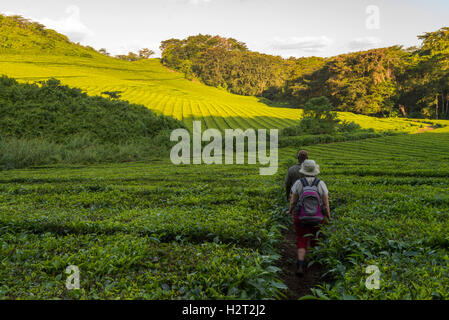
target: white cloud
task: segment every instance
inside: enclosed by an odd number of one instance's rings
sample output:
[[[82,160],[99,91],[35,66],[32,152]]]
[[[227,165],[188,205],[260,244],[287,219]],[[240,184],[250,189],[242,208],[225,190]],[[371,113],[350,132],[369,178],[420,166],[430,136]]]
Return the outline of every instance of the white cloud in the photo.
[[[279,50],[289,50],[309,52],[322,52],[332,44],[333,40],[325,36],[319,37],[292,37],[284,39],[278,38],[271,42],[270,47]]]
[[[49,18],[37,19],[36,20],[44,25],[48,28],[53,29],[68,36],[70,40],[76,42],[80,42],[88,37],[93,35],[93,33],[81,20],[79,7],[75,5],[71,5],[67,7],[65,12],[69,15],[64,18],[55,20]]]
[[[350,41],[347,45],[349,49],[354,50],[365,50],[374,48],[379,46],[382,42],[382,40],[378,38],[374,37],[363,37],[361,38],[357,38]]]

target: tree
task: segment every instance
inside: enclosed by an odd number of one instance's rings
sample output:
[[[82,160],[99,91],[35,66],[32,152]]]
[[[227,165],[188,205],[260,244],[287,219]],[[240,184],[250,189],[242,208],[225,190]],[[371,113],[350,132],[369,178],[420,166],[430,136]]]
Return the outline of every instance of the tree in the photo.
[[[137,61],[139,60],[139,56],[136,54],[132,52],[129,52],[127,56],[127,61],[133,62],[131,61]]]
[[[162,63],[170,68],[184,73],[187,79],[196,78],[208,85],[226,89],[236,94],[257,96],[298,106],[303,105],[311,99],[324,96],[328,98],[336,111],[345,111],[375,116],[395,116],[400,114],[411,117],[427,117],[449,118],[449,27],[433,32],[427,33],[419,37],[423,42],[421,47],[404,49],[400,46],[395,46],[350,53],[328,58],[309,57],[285,59],[248,50],[245,44],[234,39],[200,34],[183,39],[169,39],[161,43]]]
[[[340,122],[337,118],[337,113],[333,111],[333,106],[327,97],[321,96],[323,97],[314,98],[310,99],[303,107],[303,117],[300,123],[300,126],[304,132],[310,132],[308,133],[318,134],[333,133],[335,130],[338,123]]]
[[[116,99],[117,100],[121,98],[121,95],[122,91],[107,91],[100,93],[106,95],[112,100]]]
[[[139,50],[139,57],[142,59],[148,59],[153,55],[156,53],[154,51],[147,48],[142,48],[144,49]]]
[[[116,55],[115,58],[126,61],[133,62],[131,61],[136,61],[140,60],[140,57],[136,54],[132,52],[130,52],[126,55]]]
[[[200,34],[196,36],[192,36],[182,40],[176,39],[170,39],[161,43],[162,57],[162,63],[171,68],[183,72],[188,79],[197,78],[206,84],[217,87],[225,88],[234,93],[245,95],[253,95],[262,96],[265,90],[269,90],[266,96],[278,96],[282,91],[287,73],[286,63],[282,58],[249,51],[245,44],[234,39]]]
[[[110,55],[105,48],[102,48],[97,51],[101,54],[108,56]]]
[[[409,66],[404,77],[405,78],[403,92],[401,98],[401,103],[412,106],[413,110],[412,114],[422,114],[426,116],[431,116],[435,118],[449,118],[449,28],[445,27],[433,32],[426,33],[418,37],[423,42],[421,47],[413,52],[409,60]]]

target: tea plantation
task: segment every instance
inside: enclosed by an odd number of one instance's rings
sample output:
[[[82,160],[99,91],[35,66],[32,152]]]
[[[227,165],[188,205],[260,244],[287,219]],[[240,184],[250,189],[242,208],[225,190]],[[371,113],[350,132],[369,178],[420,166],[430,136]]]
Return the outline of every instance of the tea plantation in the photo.
[[[240,96],[187,79],[181,74],[165,68],[158,58],[129,62],[102,55],[94,50],[71,43],[67,37],[24,22],[17,23],[0,15],[0,73],[23,83],[32,83],[53,78],[74,89],[62,88],[87,103],[63,104],[54,79],[38,88],[51,91],[52,103],[45,102],[47,108],[37,109],[38,87],[26,90],[15,86],[3,90],[3,134],[0,138],[0,299],[282,299],[287,297],[287,286],[281,282],[282,270],[278,268],[279,246],[284,240],[282,233],[293,221],[287,215],[283,186],[286,168],[293,163],[298,148],[306,146],[311,158],[320,164],[323,179],[329,187],[333,221],[323,229],[323,240],[313,253],[312,262],[321,264],[328,275],[313,289],[314,299],[449,299],[449,195],[449,121],[399,118],[376,118],[344,112],[337,114],[341,120],[352,121],[369,131],[348,135],[280,136],[280,167],[276,176],[259,176],[259,165],[173,165],[156,142],[151,149],[139,141],[119,146],[120,141],[129,142],[126,136],[142,136],[159,141],[155,132],[146,132],[144,128],[173,130],[180,122],[150,114],[146,108],[181,121],[190,130],[194,120],[201,120],[203,129],[287,128],[297,125],[302,113],[298,106],[277,105],[256,97]],[[81,138],[70,140],[67,148],[57,145],[77,132],[99,127],[108,134],[98,136],[106,145],[89,144]],[[68,290],[66,268],[73,265],[80,269],[80,290]],[[367,289],[366,266],[376,266],[380,272],[378,289]],[[23,141],[18,138],[39,138],[43,134],[52,141]],[[136,127],[136,119],[153,121],[152,125]],[[91,112],[73,117],[78,105]],[[35,123],[29,131],[23,123]],[[116,98],[142,106],[132,106]],[[102,109],[88,101],[101,103]],[[115,133],[116,140],[112,141],[110,132]],[[407,134],[433,130],[428,133]]]
[[[168,160],[146,164],[130,164],[77,168],[45,168],[25,170],[5,171],[0,173],[0,247],[2,259],[0,298],[88,298],[125,299],[132,298],[147,299],[258,298],[279,296],[279,289],[284,287],[277,279],[278,269],[272,265],[276,255],[271,247],[279,238],[276,198],[279,188],[270,180],[258,175],[258,168],[238,166],[174,166]],[[78,265],[81,275],[81,290],[69,291],[64,287],[67,276],[64,272],[68,265]]]
[[[341,299],[448,299],[449,277],[449,206],[448,186],[449,176],[449,134],[426,133],[417,135],[408,135],[310,147],[309,151],[322,167],[322,178],[329,186],[333,210],[334,221],[325,230],[325,240],[315,253],[315,259],[323,263],[334,280],[332,284],[323,285],[315,291],[318,296]],[[369,265],[377,266],[380,272],[379,289],[368,290],[365,284],[369,274],[364,273]]]
[[[294,159],[295,149],[286,148],[279,151],[282,164],[277,176],[260,176],[258,167],[231,165],[174,166],[167,160],[128,164],[118,164],[83,167],[44,167],[0,172],[0,255],[2,259],[0,297],[11,299],[51,298],[102,299],[132,298],[149,299],[282,298],[286,287],[279,281],[280,271],[275,265],[282,226],[290,223],[286,217],[282,188],[285,167]],[[314,251],[314,259],[325,266],[332,280],[314,289],[316,297],[340,299],[447,299],[449,256],[448,248],[449,204],[447,185],[449,174],[449,134],[424,133],[417,135],[404,135],[349,142],[310,146],[308,150],[321,166],[321,177],[329,186],[334,221],[324,231],[324,243]],[[70,264],[80,267],[81,289],[69,291],[65,287],[67,275],[65,270]],[[380,271],[380,289],[367,290],[365,268],[369,265],[377,265]]]
[[[55,78],[61,81],[64,85],[79,88],[91,95],[100,95],[104,92],[119,92],[121,98],[135,104],[143,105],[156,112],[180,120],[191,130],[194,119],[202,121],[203,128],[217,128],[221,130],[232,128],[239,128],[243,129],[252,128],[283,128],[296,125],[302,114],[300,109],[271,106],[264,103],[256,97],[238,95],[193,81],[186,80],[182,74],[169,70],[161,64],[159,59],[144,60],[133,62],[123,61],[93,53],[91,58],[71,56],[12,54],[5,54],[0,51],[0,75],[6,75],[16,79],[21,82],[32,82]],[[339,112],[340,120],[352,121],[358,124],[364,129],[371,128],[375,130],[390,130],[414,133],[427,125],[420,120],[416,121],[400,118],[377,118],[345,112]]]

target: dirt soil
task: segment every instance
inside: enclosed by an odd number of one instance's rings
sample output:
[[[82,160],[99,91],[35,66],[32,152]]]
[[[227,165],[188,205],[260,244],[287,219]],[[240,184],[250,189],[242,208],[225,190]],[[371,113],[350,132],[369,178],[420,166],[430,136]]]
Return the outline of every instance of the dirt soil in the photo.
[[[293,224],[284,234],[284,242],[281,244],[280,249],[281,258],[277,266],[283,270],[281,280],[288,286],[288,290],[286,299],[291,300],[296,300],[304,296],[313,294],[310,289],[316,286],[322,281],[321,276],[325,271],[324,271],[323,267],[315,263],[310,268],[306,268],[305,276],[301,277],[296,276],[295,272],[296,268],[297,256],[296,237]]]

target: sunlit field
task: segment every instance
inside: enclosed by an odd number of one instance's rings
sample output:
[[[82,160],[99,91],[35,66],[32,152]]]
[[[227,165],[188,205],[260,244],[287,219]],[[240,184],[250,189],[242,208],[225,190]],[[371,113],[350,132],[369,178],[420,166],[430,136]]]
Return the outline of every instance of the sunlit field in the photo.
[[[158,113],[171,116],[184,122],[188,128],[192,128],[192,121],[201,120],[204,128],[216,128],[223,130],[230,128],[281,128],[297,125],[302,113],[300,109],[267,106],[256,97],[239,96],[228,92],[193,81],[186,80],[182,74],[172,71],[161,65],[159,59],[144,60],[133,62],[122,61],[97,54],[92,58],[85,58],[65,56],[44,56],[10,55],[0,54],[0,73],[25,82],[35,82],[53,77],[72,87],[79,87],[91,95],[99,95],[106,91],[121,91],[121,98],[137,104],[141,104]],[[363,128],[372,128],[376,130],[389,130],[413,133],[428,125],[406,119],[376,118],[344,112],[338,114],[341,120],[354,121]]]

